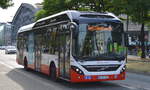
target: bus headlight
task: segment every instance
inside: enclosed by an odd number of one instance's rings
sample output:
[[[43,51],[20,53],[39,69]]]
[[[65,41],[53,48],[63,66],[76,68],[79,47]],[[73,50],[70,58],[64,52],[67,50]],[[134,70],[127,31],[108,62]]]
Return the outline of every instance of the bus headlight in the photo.
[[[120,73],[124,72],[126,69],[126,65],[121,69]]]
[[[81,75],[84,75],[83,71],[77,67],[75,66],[71,66],[71,70],[72,69],[76,72]]]

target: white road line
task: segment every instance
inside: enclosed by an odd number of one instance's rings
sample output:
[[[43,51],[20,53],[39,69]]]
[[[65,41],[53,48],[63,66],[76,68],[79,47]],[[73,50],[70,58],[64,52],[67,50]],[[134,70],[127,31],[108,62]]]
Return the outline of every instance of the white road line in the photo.
[[[9,72],[0,72],[0,74],[7,74]]]
[[[1,64],[11,69],[15,68],[11,66],[2,62],[1,60],[0,63]]]
[[[58,90],[58,88],[55,87],[57,86],[50,85],[50,84],[45,82],[42,80],[40,80],[43,79],[39,77],[36,79],[34,78],[30,75],[21,71],[15,69],[14,68],[16,67],[11,66],[0,61],[0,65],[1,64],[11,69],[13,69],[17,72],[20,73],[29,78],[35,80],[35,81],[40,83],[44,85],[49,87],[49,86],[55,90],[55,89]],[[60,87],[59,89],[60,90]],[[40,79],[39,79],[39,78],[40,78]]]
[[[132,90],[138,90],[136,89],[141,90],[150,90],[149,88],[145,88],[137,87],[138,86],[134,87],[126,84],[119,83],[121,84],[117,84],[123,87],[128,88]]]
[[[119,86],[131,89],[132,90],[136,90],[138,88],[134,87],[127,85],[122,84],[118,84]]]

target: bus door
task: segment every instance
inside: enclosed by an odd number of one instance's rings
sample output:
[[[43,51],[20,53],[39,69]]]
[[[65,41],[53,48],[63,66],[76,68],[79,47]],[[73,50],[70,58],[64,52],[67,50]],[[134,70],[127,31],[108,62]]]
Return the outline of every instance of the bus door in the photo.
[[[59,54],[59,65],[60,73],[61,77],[66,78],[68,78],[69,80],[70,76],[70,32],[69,31],[67,32],[60,33],[59,37],[60,41],[59,39],[60,43],[59,47],[60,45],[59,49],[60,47],[59,51],[60,49]]]
[[[34,66],[34,61],[35,63],[34,59],[35,61],[34,56],[34,33],[30,33],[28,37],[28,64],[29,68],[30,68],[34,69],[35,67]]]
[[[16,54],[20,54],[18,55],[20,58],[20,60],[24,60],[24,49],[25,43],[24,45],[25,42],[24,37],[25,36],[21,35],[18,37],[19,41],[17,41],[17,47],[19,51],[20,52]]]
[[[41,65],[41,55],[42,57],[41,53],[42,49],[41,51],[42,47],[42,44],[41,46],[42,42],[42,35],[41,34],[37,34],[35,37],[35,69],[36,71],[40,71]]]

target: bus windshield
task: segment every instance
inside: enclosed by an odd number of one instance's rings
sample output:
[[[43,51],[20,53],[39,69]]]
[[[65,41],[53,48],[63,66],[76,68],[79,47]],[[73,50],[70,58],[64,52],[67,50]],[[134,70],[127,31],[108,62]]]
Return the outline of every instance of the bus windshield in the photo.
[[[79,30],[75,37],[74,35],[73,44],[73,56],[77,58],[79,60],[124,60],[125,58],[126,51],[124,46],[123,37],[123,28],[121,23],[91,23],[87,24],[79,24]]]

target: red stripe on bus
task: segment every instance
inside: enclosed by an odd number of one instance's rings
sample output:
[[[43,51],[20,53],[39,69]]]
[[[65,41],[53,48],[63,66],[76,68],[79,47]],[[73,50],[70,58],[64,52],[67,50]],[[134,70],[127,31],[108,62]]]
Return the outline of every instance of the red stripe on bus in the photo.
[[[18,58],[16,58],[16,62],[21,65],[23,65],[20,59]]]
[[[73,70],[71,70],[71,82],[75,82],[73,83],[78,82],[90,82],[103,81],[117,80],[125,80],[125,74],[127,73],[123,72],[121,74],[115,75],[88,75],[86,76],[90,76],[91,79],[85,79],[86,75],[80,75]],[[99,79],[97,78],[101,76],[106,76],[110,78],[107,79]]]
[[[16,59],[16,61],[19,65],[18,59]]]
[[[35,65],[33,64],[28,64],[28,68],[35,70],[33,69],[35,69]]]
[[[41,64],[41,72],[47,75],[49,75],[49,66],[44,64]]]
[[[19,60],[20,59],[16,58],[16,62],[19,64],[20,64]]]
[[[56,70],[56,76],[59,77],[60,75],[60,69],[58,68],[56,68],[57,72]]]

